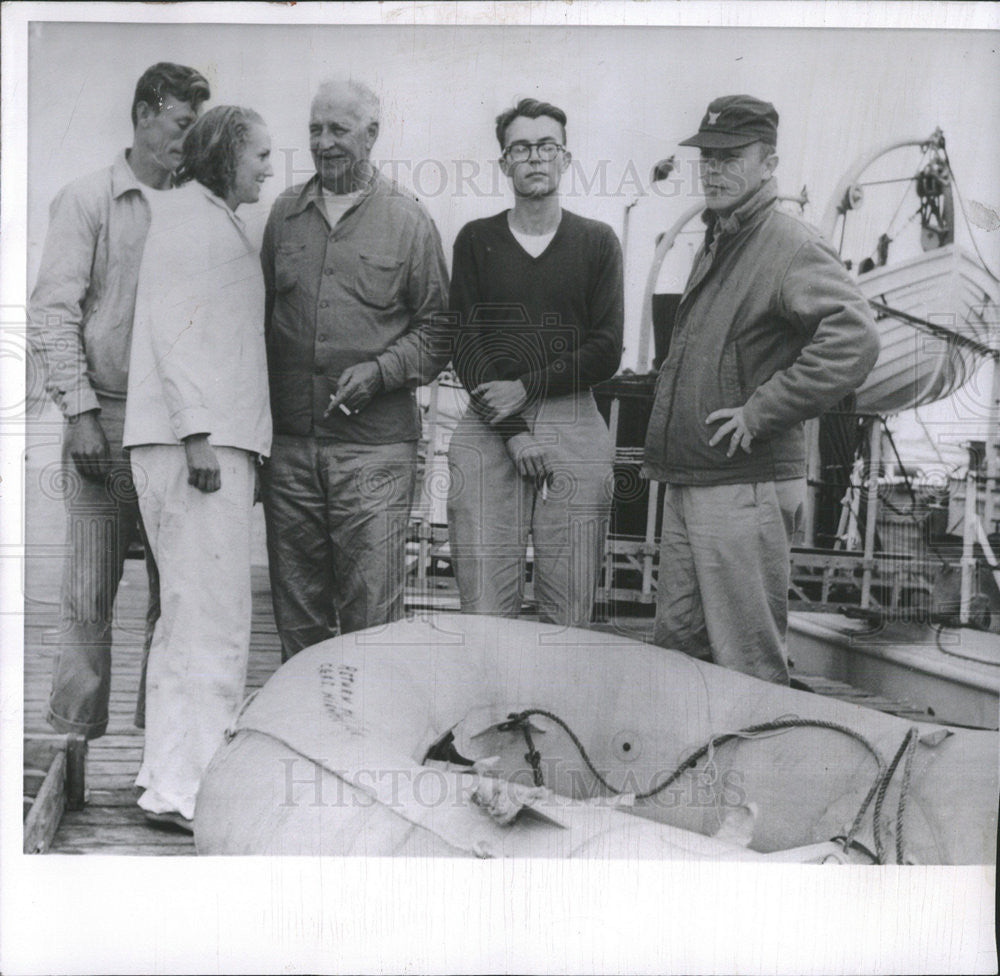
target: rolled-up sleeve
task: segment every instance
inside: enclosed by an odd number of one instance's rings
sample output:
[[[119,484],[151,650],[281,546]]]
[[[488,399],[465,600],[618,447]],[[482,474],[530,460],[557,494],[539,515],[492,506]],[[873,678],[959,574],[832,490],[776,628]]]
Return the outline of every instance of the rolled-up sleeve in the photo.
[[[454,329],[451,317],[444,313],[448,304],[448,275],[441,243],[437,230],[429,216],[420,212],[415,223],[415,229],[409,254],[405,282],[410,323],[408,330],[376,357],[385,391],[420,385],[431,381],[447,364],[451,357]]]
[[[83,338],[84,302],[91,283],[91,273],[100,226],[99,208],[69,186],[57,195],[50,208],[50,221],[39,272],[28,306],[29,349],[45,365],[46,389],[64,415],[73,416],[100,407],[87,373],[88,367]]]
[[[807,241],[797,251],[782,280],[777,312],[808,340],[791,366],[775,373],[750,396],[744,407],[744,420],[755,437],[766,437],[820,414],[861,384],[874,366],[879,353],[878,332],[870,306],[833,252],[819,242]]]

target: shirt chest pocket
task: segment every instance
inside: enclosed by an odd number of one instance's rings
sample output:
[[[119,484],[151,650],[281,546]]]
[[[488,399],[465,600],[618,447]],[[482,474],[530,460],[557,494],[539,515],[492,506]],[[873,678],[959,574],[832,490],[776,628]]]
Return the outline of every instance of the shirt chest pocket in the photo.
[[[276,292],[283,293],[291,290],[296,284],[302,271],[302,267],[305,256],[306,244],[287,242],[279,245],[275,253],[274,281]]]
[[[385,309],[399,302],[403,270],[403,262],[393,257],[360,253],[355,283],[355,290],[359,298],[366,304],[379,309]]]

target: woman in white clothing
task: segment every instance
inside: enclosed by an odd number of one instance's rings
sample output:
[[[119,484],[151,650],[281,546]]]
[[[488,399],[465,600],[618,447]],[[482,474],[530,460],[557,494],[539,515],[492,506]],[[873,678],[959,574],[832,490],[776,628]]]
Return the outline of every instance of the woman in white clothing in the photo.
[[[146,736],[143,762],[136,783],[145,790],[138,802],[149,819],[190,829],[200,780],[243,696],[251,625],[250,526],[257,462],[270,451],[271,431],[264,335],[264,285],[258,257],[235,210],[243,203],[257,202],[262,182],[272,175],[269,134],[259,114],[243,108],[222,105],[209,111],[192,127],[184,143],[184,159],[177,173],[180,186],[157,204],[142,260],[133,331],[124,441],[130,452],[143,520],[161,575],[161,616],[155,628],[148,664]]]

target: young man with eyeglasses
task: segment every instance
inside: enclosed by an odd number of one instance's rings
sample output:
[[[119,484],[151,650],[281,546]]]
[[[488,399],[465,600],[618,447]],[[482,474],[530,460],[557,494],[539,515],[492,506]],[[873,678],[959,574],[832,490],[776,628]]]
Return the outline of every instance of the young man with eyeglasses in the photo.
[[[463,611],[515,616],[522,605],[528,535],[532,539],[534,593],[541,619],[583,627],[590,621],[612,495],[613,444],[589,388],[616,373],[620,361],[623,324],[622,248],[609,226],[561,209],[559,182],[572,161],[566,143],[566,115],[559,107],[526,98],[497,118],[496,134],[502,150],[500,165],[514,192],[514,208],[467,224],[455,240],[450,309],[459,317],[454,366],[470,395],[470,408],[455,429],[450,445],[449,535]]]
[[[775,179],[778,114],[772,104],[741,94],[712,101],[696,135],[680,144],[700,148],[706,231],[677,311],[670,348],[659,375],[647,433],[644,474],[665,484],[654,642],[772,682],[789,683],[785,645],[790,546],[805,503],[804,421],[828,409],[862,382],[878,358],[878,337],[870,308],[836,254],[814,229],[778,208]]]

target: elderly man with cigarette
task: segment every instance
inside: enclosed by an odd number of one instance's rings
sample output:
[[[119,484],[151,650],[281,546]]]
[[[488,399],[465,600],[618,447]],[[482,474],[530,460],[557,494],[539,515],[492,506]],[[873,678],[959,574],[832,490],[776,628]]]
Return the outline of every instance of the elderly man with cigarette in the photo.
[[[266,287],[266,333],[274,435],[271,456],[262,477],[274,611],[285,658],[326,638],[399,619],[403,611],[405,533],[414,491],[419,420],[413,389],[433,378],[450,359],[449,335],[438,316],[447,303],[447,271],[437,230],[422,206],[369,162],[379,131],[379,99],[360,81],[322,83],[310,107],[309,138],[316,174],[307,183],[287,189],[275,202],[265,232],[261,257]]]

